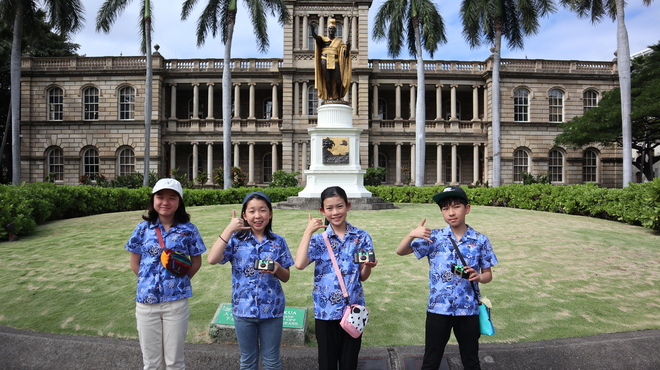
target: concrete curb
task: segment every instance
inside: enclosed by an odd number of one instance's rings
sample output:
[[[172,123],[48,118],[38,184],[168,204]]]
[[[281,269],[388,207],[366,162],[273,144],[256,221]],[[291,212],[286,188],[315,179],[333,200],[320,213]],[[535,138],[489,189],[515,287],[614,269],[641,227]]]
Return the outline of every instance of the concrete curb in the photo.
[[[480,352],[483,369],[613,369],[632,368],[639,370],[660,369],[660,352],[657,347],[660,342],[660,329],[634,332],[597,335],[592,337],[559,339],[546,341],[510,344],[482,344]],[[141,352],[137,341],[111,338],[42,333],[0,326],[0,368],[9,370],[18,369],[54,369],[83,370],[138,369],[142,367]],[[399,347],[364,347],[360,354],[360,370],[386,370],[415,369],[414,363],[423,356],[423,346],[403,346]],[[188,369],[238,369],[239,352],[237,345],[217,344],[186,344],[186,364]],[[316,348],[308,347],[286,347],[282,348],[283,370],[307,370],[316,368]],[[448,369],[462,369],[457,345],[449,345],[445,353]]]

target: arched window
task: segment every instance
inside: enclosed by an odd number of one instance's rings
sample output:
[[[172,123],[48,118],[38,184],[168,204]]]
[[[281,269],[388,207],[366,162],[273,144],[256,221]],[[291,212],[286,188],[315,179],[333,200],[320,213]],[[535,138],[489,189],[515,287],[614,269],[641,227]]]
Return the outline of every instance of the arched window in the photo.
[[[451,100],[447,100],[445,105],[446,119],[446,120],[450,120],[451,116]],[[456,119],[459,120],[461,119],[461,102],[457,100],[456,103]]]
[[[83,120],[98,120],[99,102],[99,90],[95,87],[91,86],[83,89]]]
[[[514,121],[519,122],[529,122],[529,90],[522,88],[517,88],[514,92]]]
[[[135,167],[135,155],[133,149],[127,147],[121,149],[118,154],[118,175],[120,176],[132,174],[136,172]]]
[[[583,92],[583,112],[585,113],[591,109],[597,107],[598,105],[598,93],[594,90],[590,89]]]
[[[557,89],[553,89],[548,92],[549,116],[549,122],[563,122],[563,118],[564,114],[563,112],[564,106],[564,94],[561,90]]]
[[[310,115],[317,115],[318,101],[318,92],[316,88],[315,89],[313,85],[308,87],[308,92],[307,96],[308,100],[308,110],[307,114]]]
[[[514,183],[522,183],[523,179],[522,174],[530,173],[530,157],[526,150],[519,149],[514,152],[513,173],[513,179]]]
[[[378,162],[377,166],[383,168],[387,169],[387,162],[388,164],[387,156],[383,153],[378,152]]]
[[[134,120],[135,104],[135,89],[130,86],[125,86],[119,89],[119,120]]]
[[[588,149],[583,152],[583,182],[598,182],[598,153],[593,149]]]
[[[95,148],[88,148],[83,151],[82,158],[82,175],[99,175],[99,159],[98,150]]]
[[[563,171],[564,167],[563,163],[564,157],[561,151],[554,149],[549,152],[548,173],[551,183],[563,183]]]
[[[444,164],[445,174],[445,178],[444,176],[445,181],[452,181],[451,172],[452,174],[452,162],[451,155],[447,155],[445,158]],[[456,180],[459,184],[461,181],[461,161],[460,156],[457,155],[456,161],[457,161]]]
[[[59,181],[64,181],[64,169],[63,154],[62,149],[58,147],[54,147],[48,151],[47,156],[47,172],[45,178],[52,176],[52,180]]]
[[[268,183],[272,181],[272,153],[266,153],[262,158],[262,180],[264,183]]]
[[[272,117],[273,105],[272,98],[268,98],[264,100],[263,109],[263,118],[265,119],[269,119]]]
[[[48,90],[47,94],[48,98],[47,115],[49,121],[59,121],[63,120],[63,90],[58,87],[53,87]]]

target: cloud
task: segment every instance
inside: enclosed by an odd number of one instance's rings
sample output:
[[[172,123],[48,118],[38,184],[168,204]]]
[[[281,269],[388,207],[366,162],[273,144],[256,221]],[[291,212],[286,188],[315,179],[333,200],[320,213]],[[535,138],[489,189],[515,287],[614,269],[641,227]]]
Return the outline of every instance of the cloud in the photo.
[[[502,58],[515,58],[608,61],[613,60],[616,47],[616,23],[607,18],[593,26],[589,19],[578,19],[573,13],[561,8],[558,13],[550,15],[542,20],[539,34],[524,39],[525,50],[509,50],[505,41],[502,52]],[[181,1],[160,0],[153,3],[154,30],[153,43],[160,45],[160,52],[165,58],[172,59],[206,58],[221,59],[224,54],[224,47],[219,36],[215,38],[208,34],[204,45],[198,48],[196,44],[196,31],[197,19],[206,1],[200,1],[187,21],[180,21]],[[87,25],[83,31],[75,35],[72,41],[82,45],[79,53],[91,56],[139,55],[140,42],[138,24],[140,0],[132,0],[113,25],[109,34],[95,32],[96,15],[103,0],[85,0]],[[463,38],[461,20],[459,15],[460,1],[437,2],[440,13],[444,20],[447,33],[448,44],[440,45],[434,56],[435,60],[483,61],[490,55],[490,44],[472,50]],[[283,54],[283,33],[280,26],[273,17],[269,17],[268,28],[270,47],[266,54],[259,54],[254,33],[247,12],[242,6],[243,1],[239,0],[239,6],[232,50],[232,58],[281,58]],[[643,6],[641,0],[629,1],[626,10],[626,23],[629,35],[631,53],[638,52],[659,41],[660,36],[660,2],[654,2],[648,7]],[[384,41],[374,42],[370,32],[369,59],[389,59]],[[371,30],[373,17],[384,0],[375,0],[370,11],[369,30]],[[410,59],[405,48],[399,58]],[[430,59],[425,52],[424,59]]]

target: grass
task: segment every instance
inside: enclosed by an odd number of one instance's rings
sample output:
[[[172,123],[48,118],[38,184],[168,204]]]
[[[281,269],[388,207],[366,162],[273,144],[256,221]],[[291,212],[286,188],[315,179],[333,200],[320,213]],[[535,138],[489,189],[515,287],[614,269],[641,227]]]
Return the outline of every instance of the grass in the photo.
[[[494,337],[482,337],[482,343],[531,341],[660,328],[660,271],[656,266],[660,258],[660,235],[647,229],[599,219],[505,208],[473,207],[467,219],[470,225],[490,237],[500,263],[494,267],[494,281],[481,289],[493,301],[493,320],[498,333]],[[0,325],[37,331],[136,339],[134,300],[136,278],[129,269],[128,254],[123,248],[143,211],[99,215],[53,222],[40,226],[32,236],[0,244],[4,263],[3,286],[0,292]],[[401,238],[427,217],[427,227],[444,227],[437,205],[398,204],[399,209],[378,211],[350,211],[349,222],[370,232],[380,263],[364,286],[371,317],[362,343],[367,346],[422,345],[425,310],[428,293],[428,264],[411,256],[400,257],[394,252]],[[205,264],[193,280],[194,297],[190,301],[191,314],[187,342],[209,342],[208,327],[219,304],[230,301],[231,287],[230,266]],[[232,209],[241,210],[237,204],[187,208],[209,248],[229,221]],[[315,345],[313,333],[314,323],[311,296],[313,270],[311,266],[302,271],[292,270],[291,280],[284,285],[288,306],[309,307],[310,345]],[[294,256],[302,235],[309,210],[275,210],[273,230],[285,237]]]

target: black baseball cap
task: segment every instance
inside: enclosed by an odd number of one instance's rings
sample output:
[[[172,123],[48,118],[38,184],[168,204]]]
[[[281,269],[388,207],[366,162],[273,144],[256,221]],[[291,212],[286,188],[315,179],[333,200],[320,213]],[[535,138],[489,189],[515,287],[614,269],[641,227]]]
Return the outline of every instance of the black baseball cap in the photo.
[[[465,192],[461,187],[455,186],[447,186],[441,193],[436,194],[432,197],[433,201],[439,205],[440,201],[445,198],[451,197],[455,197],[464,199],[469,204],[468,198]]]

